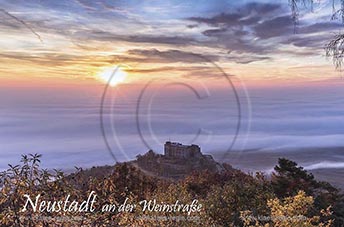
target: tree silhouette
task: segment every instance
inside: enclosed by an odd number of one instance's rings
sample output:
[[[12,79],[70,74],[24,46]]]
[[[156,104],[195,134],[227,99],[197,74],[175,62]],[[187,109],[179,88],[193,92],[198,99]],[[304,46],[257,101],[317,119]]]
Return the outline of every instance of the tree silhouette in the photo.
[[[334,35],[334,36],[325,46],[326,56],[331,59],[334,65],[337,70],[341,70],[344,62],[344,34],[342,33]],[[306,7],[310,6],[311,10],[313,10],[313,6],[314,0],[289,0],[289,4],[291,9],[291,16],[294,22],[294,28],[296,28],[298,22],[299,16],[299,8],[301,5]],[[339,19],[344,25],[344,0],[332,0],[332,15],[331,19],[334,20]],[[336,8],[336,4],[341,6]],[[295,33],[297,31],[294,29]]]

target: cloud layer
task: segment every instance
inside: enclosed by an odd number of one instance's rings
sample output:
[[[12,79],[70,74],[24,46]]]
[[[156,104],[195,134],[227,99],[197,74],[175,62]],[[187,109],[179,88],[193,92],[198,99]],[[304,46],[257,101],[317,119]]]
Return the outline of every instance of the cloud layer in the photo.
[[[37,91],[31,94],[29,105],[26,92],[2,91],[1,103],[8,103],[2,109],[0,117],[0,125],[2,129],[0,139],[2,155],[7,157],[1,163],[1,168],[5,168],[7,163],[17,160],[20,154],[34,152],[43,153],[47,160],[47,165],[61,167],[78,165],[85,165],[91,163],[111,163],[111,156],[106,149],[100,130],[99,113],[99,98],[91,94],[82,96],[75,91],[63,94],[41,91]],[[286,88],[273,91],[269,90],[257,89],[250,91],[252,114],[249,135],[246,130],[249,122],[247,108],[242,108],[241,129],[233,150],[247,149],[270,150],[277,150],[294,148],[339,147],[344,146],[344,122],[343,89],[333,84],[333,87]],[[210,153],[227,150],[233,140],[238,118],[234,93],[222,90],[210,90],[210,96],[199,99],[188,89],[182,88],[176,92],[168,92],[169,87],[162,90],[152,99],[150,95],[144,97],[139,106],[139,124],[142,135],[151,147],[158,152],[162,152],[162,144],[169,139],[185,143],[199,143],[205,153]],[[105,129],[113,152],[119,160],[125,160],[148,150],[140,138],[136,122],[138,92],[134,96],[117,97],[114,102],[106,101],[110,108],[106,108],[104,114]],[[13,99],[22,101],[14,104]]]

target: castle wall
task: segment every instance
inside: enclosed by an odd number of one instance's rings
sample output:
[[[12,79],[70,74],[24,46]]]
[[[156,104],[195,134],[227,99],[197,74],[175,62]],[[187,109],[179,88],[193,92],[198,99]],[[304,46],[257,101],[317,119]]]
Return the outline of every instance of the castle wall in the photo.
[[[164,148],[164,152],[165,156],[169,157],[186,158],[194,157],[200,154],[201,154],[200,149],[200,147],[196,145],[190,145],[190,146],[179,144],[181,143],[173,143],[168,141],[168,142],[165,143]]]

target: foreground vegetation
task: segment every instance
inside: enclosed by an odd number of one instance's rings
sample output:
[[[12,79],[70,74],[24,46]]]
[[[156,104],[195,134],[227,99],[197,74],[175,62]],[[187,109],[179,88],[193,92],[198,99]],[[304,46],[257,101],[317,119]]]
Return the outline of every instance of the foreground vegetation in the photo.
[[[257,173],[253,176],[234,169],[227,168],[221,172],[195,172],[181,180],[175,181],[148,176],[135,167],[127,163],[117,164],[113,167],[94,168],[86,171],[79,169],[73,174],[66,176],[63,172],[55,170],[53,173],[40,168],[40,155],[23,155],[20,165],[14,166],[9,165],[9,169],[1,173],[0,216],[0,226],[137,226],[273,226],[285,227],[300,226],[344,226],[344,199],[341,192],[326,182],[316,181],[313,176],[295,163],[286,159],[280,159],[273,175],[269,179],[261,173]],[[110,203],[120,205],[127,199],[132,203],[144,200],[154,199],[168,203],[173,203],[177,200],[181,203],[189,203],[196,198],[203,207],[200,212],[189,215],[184,212],[144,212],[140,209],[136,209],[131,212],[103,212],[99,209],[93,212],[35,212],[31,209],[22,211],[25,201],[24,194],[35,196],[40,194],[46,200],[58,201],[64,199],[69,194],[70,198],[80,201],[86,200],[91,191],[96,193],[98,206]]]

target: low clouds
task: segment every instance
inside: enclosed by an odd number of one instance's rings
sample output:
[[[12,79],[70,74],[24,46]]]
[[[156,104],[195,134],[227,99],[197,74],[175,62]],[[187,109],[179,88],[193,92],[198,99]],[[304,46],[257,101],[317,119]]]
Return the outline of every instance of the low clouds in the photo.
[[[337,31],[335,30],[340,29],[344,26],[340,23],[336,22],[331,21],[333,22],[321,22],[308,25],[300,27],[297,28],[297,33],[300,34],[308,34],[320,32]]]
[[[124,10],[119,7],[115,6],[117,5],[113,5],[114,3],[113,1],[110,5],[107,1],[103,0],[92,1],[86,0],[74,0],[76,4],[80,5],[83,9],[93,12],[101,10],[104,11],[125,12],[124,11]]]
[[[284,23],[292,22],[290,16],[280,17],[283,19],[274,18],[277,15],[284,13],[281,5],[269,3],[249,3],[233,9],[232,12],[221,13],[210,17],[193,17],[187,18],[188,20],[209,26],[209,29],[205,30],[201,33],[205,36],[211,38],[208,44],[213,43],[226,49],[229,55],[228,60],[232,60],[237,63],[243,64],[247,64],[258,61],[272,59],[267,55],[276,51],[277,46],[272,43],[263,42],[262,40],[265,39],[270,38],[276,35],[281,35],[281,30],[285,33],[289,32],[285,28]],[[290,33],[292,35],[292,29]]]
[[[14,161],[24,152],[36,152],[43,153],[45,157],[56,157],[63,152],[63,159],[48,158],[46,165],[53,167],[62,163],[67,167],[72,167],[79,164],[78,154],[82,156],[85,163],[93,161],[96,153],[98,162],[107,163],[112,162],[107,153],[99,128],[99,99],[90,94],[72,90],[61,92],[57,90],[53,91],[48,89],[44,92],[40,91],[30,92],[2,91],[0,99],[1,103],[6,103],[0,115],[0,125],[4,129],[0,134],[0,140],[3,155]],[[297,88],[287,87],[274,90],[258,89],[251,89],[250,93],[252,108],[252,117],[251,130],[245,144],[245,128],[247,124],[246,111],[243,111],[242,130],[234,149],[240,149],[246,144],[246,149],[262,149],[269,150],[291,148],[326,148],[344,146],[344,108],[342,100],[344,93],[342,87],[331,84],[320,89],[311,85],[307,88]],[[199,100],[187,89],[173,93],[162,91],[153,100],[145,99],[140,113],[141,125],[145,138],[150,138],[152,132],[161,143],[169,138],[187,143],[195,137],[195,133],[201,128],[204,132],[195,143],[199,143],[206,154],[226,149],[233,138],[236,123],[238,118],[233,93],[209,87],[211,95],[204,99]],[[116,128],[118,138],[131,158],[140,153],[148,151],[138,136],[135,119],[137,95],[116,97],[112,107],[105,111],[105,121],[107,126]],[[157,152],[162,152],[162,146],[151,140]],[[114,152],[118,151],[116,143],[111,141]],[[124,87],[117,93],[128,94]],[[149,101],[152,101],[149,115],[147,111]],[[0,168],[5,168],[7,163],[0,163]],[[153,131],[149,131],[148,124],[152,127]],[[109,136],[113,135],[113,131],[109,131]]]
[[[266,20],[261,23],[258,24],[253,27],[255,33],[259,38],[264,39],[286,35],[286,34],[290,36],[291,35],[293,34],[293,26],[294,26],[292,18],[288,15],[284,16],[282,16],[276,17],[270,20]]]
[[[277,4],[263,3],[249,3],[245,5],[230,13],[221,13],[212,17],[192,17],[188,18],[188,20],[200,23],[205,23],[211,26],[223,26],[227,27],[236,26],[252,25],[256,23],[260,20],[274,12],[280,10],[281,6]]]
[[[167,58],[177,58],[184,59],[188,64],[196,61],[193,56],[189,61],[183,53],[186,48],[200,47],[212,49],[213,53],[207,50],[207,55],[213,60],[231,61],[241,64],[247,64],[267,60],[273,60],[272,55],[288,53],[284,50],[291,46],[309,48],[301,50],[310,55],[318,54],[318,50],[323,48],[323,40],[328,40],[332,31],[339,29],[341,24],[329,21],[303,19],[298,25],[294,35],[294,25],[288,5],[274,2],[268,3],[257,2],[245,3],[239,3],[215,2],[211,3],[216,10],[209,12],[203,12],[198,9],[185,11],[181,11],[198,3],[181,4],[178,9],[182,13],[173,15],[152,13],[149,5],[136,5],[132,3],[99,1],[76,0],[72,3],[63,0],[58,3],[44,2],[41,6],[44,10],[33,16],[29,13],[33,10],[41,11],[41,8],[28,7],[25,3],[20,7],[21,17],[20,19],[5,9],[0,10],[4,16],[17,21],[12,22],[7,20],[0,21],[2,26],[10,29],[23,31],[28,30],[40,39],[40,33],[49,38],[56,35],[62,36],[78,47],[85,51],[92,50],[93,43],[107,43],[115,46],[134,45],[136,49],[144,49],[148,47],[158,51],[147,50],[146,54],[150,57],[154,54],[156,59],[165,63]],[[113,54],[113,58],[127,60],[135,62],[143,59],[139,57]],[[9,8],[17,8],[10,2],[5,5]],[[163,8],[168,6],[154,2],[158,7]],[[169,49],[176,51],[161,52],[161,49]],[[222,55],[227,52],[228,57]],[[295,56],[302,56],[299,52]]]
[[[191,52],[187,52],[179,50],[172,49],[164,51],[162,51],[155,49],[132,49],[134,50],[129,50],[127,53],[131,55],[141,56],[148,60],[150,59],[153,62],[160,62],[164,63],[173,62],[184,62],[191,63],[208,62],[215,61],[219,59],[219,57],[215,55],[205,55]]]
[[[329,70],[320,71],[324,62],[315,62],[319,68],[309,68],[304,58],[318,53],[327,39],[342,26],[336,22],[326,21],[316,14],[301,19],[294,35],[294,26],[287,3],[243,3],[239,1],[204,1],[205,7],[197,1],[182,2],[172,11],[160,1],[137,2],[127,1],[84,0],[38,1],[30,0],[17,2],[5,0],[0,12],[1,44],[1,75],[13,84],[29,86],[32,76],[68,78],[79,77],[74,82],[79,86],[81,77],[89,78],[103,67],[118,64],[135,65],[126,72],[140,83],[134,85],[140,87],[149,77],[149,73],[161,73],[161,80],[168,76],[197,81],[209,81],[212,99],[206,105],[192,95],[188,101],[189,93],[169,92],[173,95],[180,95],[174,103],[163,97],[151,105],[155,109],[152,125],[161,142],[169,138],[183,142],[191,141],[200,127],[212,133],[208,141],[203,137],[198,141],[206,152],[223,149],[233,137],[238,115],[232,90],[226,90],[228,96],[219,93],[218,85],[210,85],[222,76],[206,64],[211,61],[222,65],[233,74],[241,75],[250,82],[251,76],[255,79],[262,75],[272,79],[283,69],[291,69],[286,74],[291,79],[300,74],[307,74],[307,79]],[[98,164],[109,161],[99,128],[99,96],[88,96],[93,87],[82,92],[69,93],[64,90],[52,90],[56,85],[45,79],[49,92],[42,94],[32,94],[9,87],[1,90],[0,100],[3,105],[0,115],[0,126],[5,129],[0,134],[1,153],[14,161],[21,153],[38,152],[49,157],[49,167],[79,164],[80,158],[86,163],[96,160]],[[254,149],[266,148],[270,149],[292,147],[327,147],[344,146],[343,89],[330,85],[320,91],[305,83],[300,89],[284,84],[285,80],[279,80],[284,85],[274,90],[272,83],[263,89],[250,91],[253,115],[251,129],[247,142],[240,136],[236,149],[245,146]],[[120,139],[131,157],[147,151],[137,135],[135,121],[136,99],[130,99],[141,89],[131,88],[120,93],[125,97],[115,108]],[[283,59],[266,67],[265,62],[274,62],[278,57]],[[271,83],[262,77],[257,83]],[[248,126],[249,121],[243,118],[242,125]],[[40,36],[44,38],[44,45],[39,42]],[[140,82],[140,74],[147,76]],[[8,163],[0,162],[2,169]],[[156,146],[157,152],[161,151],[161,146]],[[95,87],[101,84],[93,80]],[[292,69],[295,64],[301,69]],[[135,83],[122,85],[130,87]],[[56,159],[63,152],[63,158]],[[284,61],[286,66],[277,64]]]
[[[326,42],[330,38],[329,34],[318,34],[329,31],[335,31],[341,28],[341,24],[329,21],[320,22],[316,20],[312,21],[303,20],[296,27],[288,7],[282,4],[260,3],[255,2],[239,6],[230,12],[224,12],[208,17],[189,17],[188,20],[209,26],[209,29],[203,30],[202,35],[213,38],[213,42],[226,48],[231,52],[241,53],[243,56],[236,56],[241,59],[236,62],[252,62],[244,60],[249,56],[255,55],[252,61],[268,58],[270,54],[278,54],[280,45],[293,45],[297,47],[305,47],[316,50],[322,49],[324,45],[320,41]],[[312,54],[317,54],[315,50]]]
[[[84,39],[91,38],[92,40],[101,41],[121,41],[133,43],[138,43],[161,44],[180,45],[182,46],[189,45],[193,43],[198,43],[196,42],[198,41],[193,38],[184,36],[177,36],[155,35],[122,35],[117,33],[105,31],[82,31],[78,34],[77,38]]]
[[[234,56],[230,56],[225,59],[230,59],[228,60],[233,61],[239,64],[248,64],[253,62],[262,61],[271,60],[271,58],[266,56],[240,56],[236,57]]]
[[[40,35],[29,25],[24,21],[13,15],[5,10],[0,8],[0,12],[15,20],[17,22],[23,25],[33,33],[40,41],[40,42],[44,42],[43,41]]]

